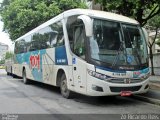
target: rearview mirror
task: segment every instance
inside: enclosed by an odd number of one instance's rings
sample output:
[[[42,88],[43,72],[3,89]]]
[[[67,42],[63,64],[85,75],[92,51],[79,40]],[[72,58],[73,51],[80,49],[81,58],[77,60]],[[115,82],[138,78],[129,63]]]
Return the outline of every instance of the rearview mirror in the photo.
[[[85,26],[85,28],[86,36],[91,37],[93,34],[93,22],[91,18],[89,16],[85,15],[82,15],[78,16],[78,19],[81,19],[83,22]]]
[[[148,44],[149,40],[149,36],[148,33],[146,29],[142,27],[142,30],[145,36],[146,41]]]

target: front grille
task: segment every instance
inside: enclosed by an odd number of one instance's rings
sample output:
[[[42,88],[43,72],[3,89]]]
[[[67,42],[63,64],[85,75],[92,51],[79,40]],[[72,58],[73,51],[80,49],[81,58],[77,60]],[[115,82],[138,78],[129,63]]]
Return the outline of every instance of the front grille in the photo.
[[[123,80],[125,79],[121,79],[117,78],[119,79],[113,79],[107,80],[107,82],[114,83],[126,84],[127,83]],[[128,83],[138,83],[143,81],[140,79],[130,79],[130,82]]]
[[[130,91],[135,92],[133,91],[137,91],[143,86],[136,86],[132,87],[110,87],[111,92],[117,92],[126,91]]]

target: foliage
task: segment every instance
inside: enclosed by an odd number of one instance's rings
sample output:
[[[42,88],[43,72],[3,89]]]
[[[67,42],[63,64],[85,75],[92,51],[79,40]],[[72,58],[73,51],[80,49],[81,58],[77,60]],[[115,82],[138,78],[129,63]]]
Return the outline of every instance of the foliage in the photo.
[[[149,41],[149,45],[147,46],[152,47],[155,42],[156,38],[157,38],[158,32],[160,29],[160,14],[157,15],[149,20],[148,22],[148,26],[149,26],[151,30],[155,31],[155,35],[153,39],[153,41]]]
[[[1,60],[0,61],[0,66],[2,63],[2,66],[5,62],[5,60],[3,59]]]
[[[126,16],[131,17],[135,19],[139,22],[141,26],[144,26],[147,22],[150,19],[159,13],[160,13],[160,0],[95,0],[96,2],[101,4],[103,8],[104,11],[113,11]]]
[[[85,4],[79,0],[56,0],[57,3],[61,11],[62,9],[62,11],[69,10],[70,9],[79,7],[80,8],[86,8],[86,4]]]
[[[160,48],[160,37],[156,42],[156,43]]]
[[[159,14],[155,16],[148,21],[148,25],[151,29],[155,31],[155,34],[152,40],[150,41],[148,41],[149,52],[150,56],[151,66],[151,74],[154,75],[153,60],[153,53],[152,48],[155,43],[159,44],[160,42],[155,42],[158,34],[158,32],[160,29],[160,14]]]
[[[148,25],[150,26],[152,30],[156,30],[158,28],[159,30],[160,26],[160,12],[159,14],[155,16],[148,21]]]
[[[2,10],[10,4],[11,0],[3,0],[3,3],[2,1],[0,8],[0,12]]]
[[[5,56],[0,60],[0,64],[4,64],[5,63],[5,59],[6,60],[13,57],[14,53],[13,55],[13,52],[6,52]]]
[[[5,60],[12,58],[14,54],[12,53],[14,52],[6,52],[5,56],[0,60],[0,65],[3,64],[1,65],[5,64]]]
[[[11,52],[6,52],[5,56],[5,60],[6,59],[12,58],[14,54]]]
[[[1,11],[2,20],[4,23],[4,30],[9,33],[11,40],[15,41],[14,40],[23,35],[34,28],[41,24],[57,15],[66,10],[79,7],[84,8],[86,7],[85,4],[77,0],[76,1],[72,0],[54,0],[56,1],[48,0],[9,0],[7,0],[11,2],[4,5],[3,4],[2,13]],[[5,0],[2,2],[4,3]]]

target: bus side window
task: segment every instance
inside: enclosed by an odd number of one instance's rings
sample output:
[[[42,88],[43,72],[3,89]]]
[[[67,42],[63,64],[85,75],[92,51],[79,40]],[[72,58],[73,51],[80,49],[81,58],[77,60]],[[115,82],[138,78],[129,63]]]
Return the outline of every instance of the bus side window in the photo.
[[[64,36],[60,33],[57,38],[57,45],[55,46],[60,46],[64,45]]]
[[[51,43],[52,43],[54,47],[63,46],[64,44],[64,37],[63,30],[63,26],[61,21],[57,22],[51,25],[50,26],[52,30],[52,34],[51,32],[52,36],[51,35],[52,39]]]
[[[25,42],[25,48],[24,48],[26,52],[28,52],[30,48],[31,40],[31,35],[29,35],[24,38]]]
[[[23,53],[27,52],[26,43],[25,45],[25,41],[26,40],[22,39],[21,40],[16,42],[15,45],[15,52],[16,54]]]
[[[67,19],[67,29],[68,37],[70,45],[71,50],[73,51],[74,43],[74,34],[73,36],[74,30],[74,26],[73,26],[77,19],[77,15],[73,16],[72,16]]]
[[[18,54],[18,42],[17,41],[15,42],[14,53]]]
[[[84,26],[82,20],[81,22],[77,22],[79,23],[75,25],[74,30],[74,35],[73,33],[74,39],[74,44],[73,47],[74,45],[73,49],[75,49],[73,51],[75,54],[83,59],[85,59],[85,52],[86,54],[85,50],[86,52],[85,47],[85,39],[86,39]]]
[[[86,50],[85,45],[85,41],[86,37],[85,32],[84,25],[83,21],[79,20],[77,20],[78,15],[77,17],[77,15],[73,16],[72,16],[67,19],[67,29],[68,37],[70,45],[71,51],[75,54],[83,59],[85,59]]]
[[[50,38],[49,39],[50,45],[51,47],[55,47],[57,42],[57,32],[55,31],[51,31],[50,34]]]

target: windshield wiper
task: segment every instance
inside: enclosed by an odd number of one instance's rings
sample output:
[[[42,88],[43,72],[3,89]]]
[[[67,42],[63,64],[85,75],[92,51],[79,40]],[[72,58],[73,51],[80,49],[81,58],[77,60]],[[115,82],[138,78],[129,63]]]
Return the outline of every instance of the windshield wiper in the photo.
[[[141,66],[141,63],[142,65],[141,58],[137,49],[135,47],[136,55]]]
[[[118,58],[120,53],[123,49],[123,42],[120,42],[120,45],[119,50],[118,50],[114,60],[112,64],[111,68],[117,64]]]

